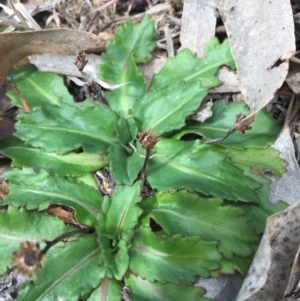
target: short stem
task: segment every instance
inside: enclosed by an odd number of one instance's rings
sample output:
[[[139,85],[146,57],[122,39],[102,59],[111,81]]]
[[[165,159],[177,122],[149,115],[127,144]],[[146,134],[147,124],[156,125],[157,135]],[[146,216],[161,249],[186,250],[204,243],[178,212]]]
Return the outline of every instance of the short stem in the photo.
[[[146,149],[146,154],[143,167],[139,175],[139,178],[142,182],[142,186],[140,187],[143,187],[145,182],[146,172],[148,165],[150,157],[150,149]]]
[[[90,229],[86,228],[79,228],[74,230],[63,234],[59,236],[53,240],[48,242],[46,242],[46,247],[40,252],[43,254],[44,254],[53,246],[57,243],[64,240],[65,239],[69,238],[77,234],[77,233],[81,233],[88,234],[90,233]]]

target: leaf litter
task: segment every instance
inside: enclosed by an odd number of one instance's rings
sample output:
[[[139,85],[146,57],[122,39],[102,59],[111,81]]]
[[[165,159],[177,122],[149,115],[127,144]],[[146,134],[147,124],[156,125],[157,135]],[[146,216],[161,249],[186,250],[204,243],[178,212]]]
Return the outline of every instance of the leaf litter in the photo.
[[[198,55],[201,55],[201,50],[209,39],[210,36],[214,35],[214,30],[219,11],[230,39],[233,54],[237,64],[239,87],[245,97],[246,101],[254,113],[268,103],[276,91],[281,85],[287,73],[288,59],[294,52],[294,43],[293,24],[290,5],[288,1],[273,2],[272,6],[268,7],[261,6],[256,12],[250,9],[253,17],[249,17],[248,9],[231,3],[233,1],[216,1],[216,4],[209,0],[209,4],[203,3],[202,7],[197,0],[197,11],[195,1],[186,1],[183,13],[183,23],[181,31],[181,40],[182,44],[195,50]],[[296,203],[293,207],[289,208],[287,215],[289,218],[287,222],[280,220],[282,217],[281,213],[268,219],[273,221],[268,223],[269,227],[266,230],[266,234],[271,235],[272,229],[280,228],[284,235],[295,226],[285,229],[290,220],[295,220],[294,224],[299,224],[297,217],[296,210],[299,212],[295,198],[291,197],[291,203]],[[293,154],[293,148],[288,129],[285,127],[282,134],[286,137],[282,143],[278,139],[279,148],[286,146],[286,151],[282,152],[283,157],[289,162],[289,168],[297,171],[293,176],[295,183],[297,183],[299,168]],[[57,19],[66,20],[68,25],[73,28],[78,28],[84,24],[89,25],[87,21],[81,18],[80,23],[66,14],[66,9],[60,6],[57,9],[52,6],[48,10],[56,11],[51,20],[51,14],[50,13],[47,22],[49,24],[61,24]],[[277,283],[274,275],[278,274],[278,269],[273,269],[274,260],[271,260],[269,265],[269,269],[266,272],[267,277],[262,279],[264,283],[273,283],[263,288],[269,290],[270,294],[263,299],[255,299],[258,295],[248,293],[248,300],[268,300],[268,296],[276,296],[272,289]],[[267,41],[267,47],[255,42],[254,37],[249,45],[248,35],[244,33],[245,28],[249,29],[248,24],[251,24],[250,30],[254,28],[253,21],[258,18],[260,19],[260,28],[257,32],[273,38],[267,38],[262,40]],[[105,26],[116,25],[125,20],[125,17],[118,17],[113,9],[109,6],[103,14],[94,13],[93,17],[95,20],[108,18],[109,22]],[[277,245],[278,249],[282,244],[283,250],[274,249],[275,253],[272,255],[272,248],[267,246],[271,240],[270,236],[262,240],[262,247],[263,251],[267,250],[271,254],[264,259],[269,262],[277,253],[275,252],[283,252],[281,257],[286,259],[285,248],[289,245],[282,239],[285,242]],[[13,58],[9,57],[4,76],[21,57],[31,54],[30,50],[23,50],[21,46],[21,50],[15,54]],[[245,35],[247,36],[246,45],[249,50],[249,56],[241,55],[241,51],[235,51],[236,43]],[[176,27],[176,19],[173,22],[169,21],[174,32],[170,32],[174,42],[181,27]],[[227,289],[228,295],[217,295],[215,300],[230,300],[234,293]],[[162,16],[172,16],[172,13],[166,13],[168,10],[166,3],[162,3],[164,10],[157,10],[157,18],[162,11]],[[281,282],[276,291],[277,295],[282,299],[284,288],[287,284]],[[194,6],[194,9],[192,21],[196,21],[191,28],[186,17]],[[183,36],[191,33],[203,31],[203,36],[198,34],[196,39],[193,40]],[[286,269],[286,260],[278,263],[281,270]],[[76,12],[81,13],[86,9],[83,5],[76,8]],[[231,86],[227,87],[227,92],[237,92],[239,89],[233,90]],[[263,60],[263,64],[259,63],[262,59],[257,57],[260,53],[264,53]],[[95,25],[86,26],[90,32],[92,28],[97,32]],[[42,38],[38,36],[39,32],[32,32],[36,37],[37,41]],[[40,53],[48,52],[46,47],[41,47]],[[293,253],[290,257],[295,258],[297,252],[294,246]],[[241,20],[248,21],[247,24],[237,25]],[[156,4],[148,9],[153,11],[159,4]],[[293,246],[297,245],[297,238],[293,237],[294,241]],[[258,286],[255,293],[259,293],[262,289]],[[204,31],[203,28],[203,19],[207,24]],[[165,43],[166,39],[162,38],[160,43]],[[244,294],[242,289],[238,298]],[[276,20],[276,22],[267,22],[271,19]],[[294,5],[292,9],[300,9]],[[140,18],[136,12],[134,17]],[[287,275],[292,270],[286,270]],[[160,33],[167,33],[164,29]],[[205,18],[201,17],[204,11]],[[282,185],[277,183],[276,188]],[[280,30],[275,30],[280,25]],[[257,65],[253,68],[254,61]],[[257,73],[262,78],[260,81]],[[208,292],[212,287],[207,287]],[[234,33],[235,37],[229,36]],[[79,49],[75,46],[74,51]],[[276,52],[272,51],[275,46]],[[59,51],[64,52],[62,47]],[[248,283],[246,279],[244,286]],[[192,46],[188,44],[194,42]],[[264,80],[268,80],[268,85]],[[284,154],[289,152],[289,156]],[[255,55],[252,59],[251,54]],[[265,94],[262,98],[261,93]],[[264,265],[259,262],[260,266]],[[249,5],[253,4],[253,0]],[[276,38],[272,37],[276,34]],[[261,282],[254,280],[260,284]],[[67,2],[68,6],[71,3]],[[245,43],[240,47],[245,46]],[[256,75],[253,74],[256,70]],[[79,45],[86,45],[81,43]],[[165,46],[167,49],[167,42]],[[248,80],[249,78],[255,80]],[[276,201],[280,199],[277,197]],[[55,42],[59,41],[55,39]],[[274,45],[273,49],[271,45]],[[2,80],[4,79],[2,74]]]

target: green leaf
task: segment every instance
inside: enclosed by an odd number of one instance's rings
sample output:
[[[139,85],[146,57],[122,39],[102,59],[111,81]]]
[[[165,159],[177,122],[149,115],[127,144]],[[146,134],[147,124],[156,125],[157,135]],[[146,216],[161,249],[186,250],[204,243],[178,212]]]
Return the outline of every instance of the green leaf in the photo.
[[[37,171],[43,168],[50,174],[56,174],[62,176],[68,175],[69,176],[78,176],[101,169],[107,165],[103,155],[87,153],[70,153],[62,156],[52,152],[46,152],[41,149],[28,147],[24,142],[14,139],[6,139],[1,141],[0,152],[13,160],[14,165],[20,167],[25,166],[30,167]]]
[[[212,116],[203,123],[196,121],[187,121],[187,125],[177,134],[172,138],[179,138],[188,133],[194,133],[203,136],[209,140],[219,138],[225,135],[227,132],[234,124],[236,117],[239,113],[250,114],[249,110],[243,102],[234,102],[227,105],[224,101],[217,101],[212,108]],[[252,130],[248,131],[244,135],[238,132],[234,133],[222,141],[218,142],[218,144],[237,148],[256,147],[265,147],[273,143],[278,135],[282,127],[282,121],[275,121],[270,113],[263,109],[256,114],[254,122],[251,124]]]
[[[224,152],[228,154],[229,161],[245,169],[247,168],[253,172],[253,174],[262,175],[264,170],[268,170],[277,176],[281,176],[286,171],[287,163],[283,159],[279,158],[280,151],[270,148],[257,149],[259,148],[241,150],[229,148],[224,148]]]
[[[129,145],[129,143],[136,144],[134,141],[136,139],[138,130],[133,118],[125,119],[121,118],[118,123],[116,128],[117,134],[117,138],[120,144],[116,144],[112,145],[108,148],[108,155],[106,159],[110,164],[110,169],[113,174],[114,179],[117,184],[121,184],[132,185],[134,180],[136,180],[138,174],[141,170],[144,163],[144,159],[135,152],[133,150]],[[145,154],[145,150],[140,148],[139,151],[141,154]]]
[[[51,204],[57,204],[66,206],[74,209],[76,218],[78,222],[89,226],[93,226],[95,221],[97,212],[101,207],[102,198],[97,191],[91,187],[86,185],[71,178],[55,177],[50,175],[45,171],[41,169],[39,173],[35,173],[31,168],[25,168],[21,170],[14,169],[5,173],[5,177],[9,180],[9,195],[4,199],[4,204],[11,204],[15,206],[22,206],[26,205],[27,210],[34,209],[44,210]]]
[[[92,293],[87,300],[88,301],[100,301],[105,300],[110,301],[108,300],[115,301],[121,301],[121,288],[119,282],[113,279],[108,279],[110,278],[105,277],[102,281],[100,286],[92,292]]]
[[[97,259],[100,251],[97,247],[94,235],[89,235],[76,241],[70,242],[63,248],[56,248],[51,252],[47,253],[46,257],[42,262],[42,269],[38,272],[36,280],[27,284],[18,298],[19,301],[48,301],[59,300],[59,298],[70,301],[77,301],[79,296],[87,297],[91,290],[99,285],[102,278],[104,278],[104,270],[97,265]]]
[[[103,233],[111,235],[116,238],[121,238],[128,242],[131,238],[133,234],[133,229],[137,222],[139,216],[141,215],[142,211],[137,205],[141,199],[140,195],[141,185],[141,181],[137,181],[133,186],[124,186],[118,185],[115,190],[111,198],[106,196],[103,203],[102,212],[99,213],[98,218],[99,223],[98,232],[100,236]]]
[[[132,114],[140,130],[144,129],[148,130],[151,129],[159,134],[168,131],[182,127],[185,123],[185,117],[195,111],[200,104],[202,99],[207,93],[207,89],[201,87],[199,82],[191,81],[193,82],[183,82],[183,81],[174,86],[167,86],[160,90],[147,93],[143,99],[135,104]]]
[[[261,184],[247,175],[243,174],[243,169],[228,160],[228,155],[225,151],[225,148],[217,145],[202,145],[197,141],[179,141],[172,139],[163,139],[155,145],[157,155],[150,160],[147,172],[147,178],[151,187],[163,191],[167,191],[170,189],[184,188],[190,190],[195,190],[207,195],[220,196],[231,200],[252,201],[258,201],[266,196],[261,190]]]
[[[147,214],[147,218],[151,217],[170,235],[181,234],[185,236],[200,236],[207,241],[219,241],[218,249],[228,258],[232,258],[233,254],[237,254],[244,257],[253,254],[253,249],[251,244],[258,242],[258,237],[251,228],[247,227],[247,217],[244,211],[230,206],[222,206],[222,199],[212,199],[202,198],[195,194],[182,191],[168,193],[159,193],[155,196],[148,199],[142,202],[141,206]]]
[[[168,282],[177,284],[182,280],[195,281],[197,276],[208,277],[211,270],[219,268],[220,261],[222,257],[217,250],[217,242],[203,242],[200,237],[183,237],[178,235],[171,237],[156,237],[148,228],[140,229],[136,233],[133,239],[132,246],[130,250],[130,270],[135,274],[152,282],[156,280],[163,283]]]
[[[181,283],[179,285],[175,285],[170,283],[162,284],[158,282],[150,282],[141,278],[141,277],[131,274],[125,278],[125,285],[129,288],[130,292],[129,294],[132,301],[172,301],[177,300],[200,301],[209,301],[210,299],[203,297],[205,291],[201,288],[195,287],[191,284]]]
[[[172,85],[173,87],[180,86],[181,81],[196,81],[200,82],[202,87],[209,88],[219,85],[221,82],[214,76],[220,66],[225,65],[235,68],[235,64],[229,48],[229,41],[225,40],[221,45],[216,37],[206,44],[206,56],[202,58],[195,58],[191,51],[188,49],[183,49],[173,58],[169,58],[163,68],[153,78],[150,87],[151,91],[160,89],[166,86]]]
[[[252,263],[254,255],[247,258],[237,256],[233,256],[230,260],[225,258],[221,261],[221,267],[219,270],[215,270],[211,272],[211,277],[217,278],[220,274],[226,274],[233,275],[237,271],[243,275],[245,277]]]
[[[38,106],[53,105],[60,106],[63,102],[72,104],[73,98],[69,93],[63,82],[63,77],[57,74],[45,72],[39,72],[36,67],[31,65],[31,66],[24,67],[19,69],[13,70],[9,75],[13,81],[17,84],[17,87],[26,101],[30,109]],[[6,95],[14,100],[16,105],[22,107],[23,106],[18,96],[15,91],[9,91]]]
[[[279,202],[275,204],[272,204],[267,200],[264,201],[259,204],[244,204],[240,203],[235,205],[241,208],[245,211],[248,218],[248,224],[259,234],[263,233],[265,229],[267,218],[272,215],[282,211],[286,209],[288,206],[288,204],[282,201]]]
[[[100,66],[100,79],[111,82],[114,84],[123,84],[121,87],[113,91],[106,93],[106,97],[110,107],[122,117],[126,117],[136,100],[142,98],[145,92],[145,86],[143,77],[141,73],[137,68],[135,63],[147,62],[151,57],[151,53],[155,46],[153,39],[155,35],[154,23],[150,21],[148,16],[145,16],[142,22],[138,25],[133,25],[131,20],[127,20],[124,26],[120,27],[116,30],[114,41],[107,43],[106,49],[106,53],[102,54],[102,63]]]
[[[33,211],[28,211],[23,208],[21,209],[16,209],[12,207],[8,207],[8,210],[0,210],[0,247],[2,252],[1,257],[0,274],[4,273],[7,268],[10,264],[12,258],[11,255],[13,251],[17,251],[21,243],[27,241],[41,242],[44,240],[51,240],[64,233],[72,230],[71,226],[65,226],[62,221],[49,215]]]
[[[101,235],[99,238],[99,245],[101,249],[101,253],[99,257],[99,265],[105,268],[106,276],[110,278],[114,278],[121,281],[128,268],[129,264],[129,259],[127,243],[124,239],[117,240],[109,235]]]
[[[115,182],[118,184],[132,185],[134,181],[137,177],[143,166],[145,158],[140,157],[136,152],[131,151],[131,154],[126,151],[126,149],[118,144],[116,144],[109,147],[108,150],[109,155],[105,158],[110,164],[110,169],[113,174]],[[142,151],[145,152],[145,150]]]
[[[71,105],[62,103],[61,107],[55,106],[49,106],[46,108],[35,108],[29,113],[20,113],[19,120],[16,125],[17,132],[14,134],[19,138],[25,141],[32,146],[43,148],[49,152],[55,151],[60,154],[83,147],[86,152],[92,153],[103,154],[109,145],[115,143],[115,126],[118,116],[108,108],[101,105],[96,105],[89,99],[84,102]]]
[[[138,129],[133,118],[129,118],[125,119],[124,118],[120,118],[117,123],[116,128],[117,138],[121,146],[122,146],[128,150],[132,150],[129,146],[128,144],[136,139],[138,133]]]

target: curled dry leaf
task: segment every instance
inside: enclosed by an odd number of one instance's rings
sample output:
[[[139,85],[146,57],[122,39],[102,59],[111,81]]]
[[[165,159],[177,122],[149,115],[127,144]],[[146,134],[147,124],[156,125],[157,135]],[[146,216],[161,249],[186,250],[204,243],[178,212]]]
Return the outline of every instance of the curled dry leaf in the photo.
[[[278,301],[282,301],[292,270],[293,263],[298,249],[300,241],[300,234],[299,230],[300,218],[300,201],[283,211],[268,218],[266,228],[260,245],[250,269],[241,289],[238,296],[237,301],[263,301],[267,300]]]
[[[64,223],[69,224],[79,225],[79,223],[75,220],[74,213],[63,208],[64,207],[52,205],[47,209],[47,213],[56,217],[63,221]]]
[[[7,75],[14,65],[23,58],[29,55],[45,53],[63,53],[76,54],[79,50],[90,51],[97,51],[105,49],[106,41],[91,33],[67,29],[53,29],[55,30],[32,31],[20,33],[16,32],[0,34],[0,55],[1,59],[0,78],[0,86],[4,83]]]

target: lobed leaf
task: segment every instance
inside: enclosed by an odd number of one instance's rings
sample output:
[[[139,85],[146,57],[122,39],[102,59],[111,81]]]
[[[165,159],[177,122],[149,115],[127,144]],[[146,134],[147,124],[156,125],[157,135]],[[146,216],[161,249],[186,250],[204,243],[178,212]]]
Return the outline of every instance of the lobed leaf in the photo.
[[[10,264],[12,258],[11,255],[13,251],[17,251],[21,243],[26,241],[41,242],[44,240],[51,240],[64,233],[72,230],[71,226],[66,226],[62,221],[49,215],[40,213],[38,212],[25,210],[24,208],[18,209],[9,206],[7,210],[0,210],[0,247],[2,252],[1,257],[0,274],[4,273],[7,268]]]
[[[106,278],[102,279],[101,284],[98,288],[94,290],[87,300],[88,301],[99,301],[106,300],[121,301],[121,287],[118,281],[104,277]]]
[[[163,67],[152,79],[150,87],[150,91],[156,91],[164,87],[172,85],[174,88],[183,81],[196,81],[200,83],[203,88],[210,88],[219,85],[221,82],[214,76],[220,66],[225,65],[235,69],[235,64],[231,54],[228,40],[225,40],[221,45],[216,37],[210,40],[205,47],[206,51],[206,56],[202,58],[195,58],[191,51],[188,49],[183,49],[173,58],[169,58]]]
[[[100,105],[96,106],[90,99],[84,102],[70,105],[63,102],[60,107],[56,106],[49,106],[46,108],[35,108],[29,113],[20,113],[19,120],[16,125],[17,132],[14,134],[19,138],[25,141],[32,146],[42,148],[49,152],[56,152],[60,154],[82,148],[88,153],[104,154],[108,146],[115,142],[115,125],[117,122],[117,115],[107,107]]]
[[[130,273],[125,279],[125,284],[130,290],[129,296],[132,301],[172,301],[177,300],[200,301],[209,301],[210,299],[203,297],[205,291],[201,288],[195,287],[185,283],[181,283],[176,285],[169,283],[164,284],[157,282],[151,282],[134,275]]]
[[[94,235],[90,235],[82,237],[78,240],[70,242],[64,247],[58,247],[51,251],[42,262],[42,269],[38,271],[37,279],[25,285],[24,289],[18,298],[21,301],[29,300],[36,301],[48,301],[59,300],[62,296],[65,300],[72,301],[77,301],[79,296],[86,298],[93,288],[97,287],[104,276],[104,270],[97,265],[97,258],[100,252],[97,247]]]
[[[124,26],[120,27],[116,30],[114,41],[107,43],[106,52],[102,56],[102,63],[100,66],[100,79],[111,82],[114,84],[123,84],[121,87],[113,91],[106,93],[106,97],[110,107],[122,117],[127,117],[130,110],[136,100],[142,98],[145,92],[145,86],[143,76],[136,66],[136,63],[147,62],[151,57],[151,53],[155,46],[155,42],[152,41],[156,34],[153,22],[150,21],[147,14],[139,25],[133,26],[133,25],[131,20],[127,20]]]
[[[134,141],[137,138],[138,130],[133,118],[123,119],[121,118],[118,122],[116,129],[117,137],[119,144],[115,144],[111,145],[108,149],[108,155],[106,159],[109,163],[110,169],[113,174],[114,179],[117,184],[121,184],[132,185],[134,180],[136,179],[143,166],[144,162],[144,158],[138,155],[129,145],[129,143],[136,144]],[[140,148],[139,151],[141,154],[145,154],[145,150]]]
[[[109,155],[105,158],[110,164],[110,169],[113,174],[115,182],[118,184],[132,185],[134,181],[137,177],[143,166],[144,162],[144,158],[140,157],[137,153],[132,151],[128,153],[125,148],[119,145],[120,144],[116,144],[109,147],[108,150]]]
[[[246,276],[251,265],[253,260],[254,254],[251,256],[246,258],[238,256],[233,256],[230,260],[225,258],[221,261],[221,266],[219,270],[215,270],[211,272],[211,277],[215,278],[222,274],[234,275],[237,270],[241,275]]]
[[[249,109],[245,106],[244,102],[235,102],[228,104],[223,101],[216,101],[212,108],[212,116],[203,123],[196,121],[188,120],[186,126],[177,134],[173,138],[179,138],[188,133],[194,133],[203,136],[209,140],[223,137],[234,124],[237,115],[241,113],[249,115],[250,113]],[[282,121],[275,121],[270,113],[263,109],[256,114],[254,122],[251,124],[252,130],[246,132],[244,135],[238,132],[234,133],[222,141],[217,143],[221,145],[242,149],[242,148],[259,147],[265,147],[273,143],[277,137],[282,127]]]
[[[140,195],[141,185],[141,181],[137,181],[133,186],[124,186],[118,185],[115,190],[111,198],[106,197],[103,203],[102,210],[98,216],[99,225],[98,230],[98,234],[100,235],[103,233],[108,234],[116,238],[121,238],[126,241],[129,242],[133,234],[133,227],[137,224],[138,218],[141,215],[142,211],[137,205],[141,199]]]
[[[30,167],[37,171],[43,168],[49,173],[64,176],[79,176],[84,175],[89,172],[96,171],[108,165],[107,164],[103,155],[88,153],[71,153],[64,155],[60,155],[53,152],[46,152],[40,149],[29,147],[22,141],[14,139],[6,139],[1,141],[0,152],[12,159],[15,166],[20,167]]]
[[[191,81],[193,82],[183,82],[183,81],[174,86],[167,86],[157,91],[148,92],[142,100],[135,103],[132,114],[140,130],[144,129],[148,130],[151,129],[159,134],[168,131],[182,127],[185,123],[185,117],[195,111],[200,104],[202,99],[207,93],[207,89],[200,86],[199,82]]]
[[[261,184],[244,173],[243,166],[238,166],[233,162],[229,162],[227,154],[224,147],[213,145],[208,145],[200,144],[199,141],[179,141],[172,139],[162,139],[157,143],[155,147],[157,155],[150,160],[147,172],[147,178],[151,187],[163,191],[182,188],[203,193],[207,195],[220,196],[231,200],[250,201],[259,201],[263,198],[267,198],[266,191],[261,189]]]
[[[179,284],[181,280],[195,281],[197,276],[208,277],[211,270],[219,268],[220,261],[222,257],[217,250],[217,242],[203,242],[200,237],[183,237],[178,235],[171,237],[156,237],[149,228],[140,229],[136,233],[133,239],[132,246],[130,250],[130,270],[135,274],[152,282],[156,280],[163,283],[168,282]]]
[[[109,235],[101,234],[98,240],[101,249],[101,253],[98,261],[100,266],[104,268],[106,276],[109,278],[113,278],[117,280],[122,280],[128,268],[129,264],[129,259],[127,243],[124,239],[116,239]]]
[[[71,178],[57,177],[52,176],[44,170],[40,170],[40,173],[35,173],[31,168],[25,168],[21,170],[14,169],[5,173],[6,178],[9,180],[10,184],[9,194],[5,199],[3,203],[15,206],[22,206],[26,205],[27,210],[33,209],[37,209],[41,210],[45,209],[51,204],[57,204],[66,206],[74,209],[76,218],[78,222],[89,226],[93,226],[95,222],[97,212],[101,207],[101,203],[102,199],[97,190]]]
[[[230,206],[223,206],[221,199],[212,199],[202,198],[195,194],[184,191],[167,193],[159,193],[155,196],[148,199],[142,202],[141,206],[148,218],[152,218],[171,236],[177,234],[181,234],[188,237],[195,236],[199,236],[206,241],[219,241],[218,249],[223,253],[225,257],[230,258],[235,254],[246,257],[253,253],[252,243],[257,243],[259,239],[252,229],[247,226],[247,217],[244,211]]]
[[[279,158],[279,151],[270,147],[268,148],[261,148],[263,149],[254,148],[241,150],[229,148],[224,148],[224,152],[228,154],[229,161],[245,169],[248,167],[254,173],[252,174],[262,175],[264,170],[267,170],[278,176],[282,176],[282,174],[286,171],[287,163],[283,159]]]
[[[248,224],[259,234],[263,233],[264,232],[267,220],[268,217],[284,210],[288,207],[288,204],[282,201],[279,202],[275,204],[272,204],[267,200],[264,201],[259,204],[242,204],[240,203],[235,205],[243,209],[245,212],[248,218]]]
[[[62,76],[54,73],[44,72],[39,72],[35,66],[31,65],[12,71],[9,75],[12,80],[16,83],[18,89],[21,93],[30,109],[34,107],[40,106],[53,105],[59,106],[63,103],[73,103],[73,99],[69,92],[64,84]],[[19,98],[16,92],[12,90],[7,93],[7,96],[14,100],[15,104],[18,106],[23,107],[22,103]]]

